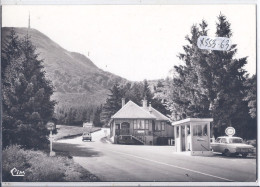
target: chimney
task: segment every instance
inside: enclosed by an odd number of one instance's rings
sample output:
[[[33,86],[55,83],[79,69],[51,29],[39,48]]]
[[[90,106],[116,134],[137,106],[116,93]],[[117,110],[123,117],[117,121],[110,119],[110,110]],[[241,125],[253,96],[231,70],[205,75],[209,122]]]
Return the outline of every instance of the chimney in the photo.
[[[146,96],[143,100],[143,108],[147,108],[147,103]]]
[[[122,98],[122,108],[125,104],[125,98]]]
[[[152,110],[151,101],[149,104],[149,111],[151,114]]]

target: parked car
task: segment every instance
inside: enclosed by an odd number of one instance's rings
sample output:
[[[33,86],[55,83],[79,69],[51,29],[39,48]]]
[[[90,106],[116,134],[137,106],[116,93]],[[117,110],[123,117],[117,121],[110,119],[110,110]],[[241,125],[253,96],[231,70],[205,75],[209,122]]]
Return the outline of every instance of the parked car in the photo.
[[[242,157],[246,157],[249,153],[253,153],[254,152],[254,148],[252,145],[248,145],[244,143],[242,138],[238,137],[235,137],[223,136],[217,138],[214,143],[211,143],[211,147],[213,152],[219,152],[227,156],[236,155],[242,154]]]
[[[92,141],[92,137],[90,132],[84,132],[82,135],[82,141],[83,141],[87,140]]]

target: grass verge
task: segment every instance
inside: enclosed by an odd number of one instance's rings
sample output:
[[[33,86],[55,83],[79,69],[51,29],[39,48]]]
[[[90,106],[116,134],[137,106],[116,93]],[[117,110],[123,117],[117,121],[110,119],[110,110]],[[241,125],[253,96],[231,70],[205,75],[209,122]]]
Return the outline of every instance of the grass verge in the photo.
[[[53,136],[55,141],[56,140],[68,138],[71,138],[82,135],[83,132],[87,130],[86,129],[82,127],[76,126],[59,125],[55,126],[57,127],[57,134],[54,134]],[[91,132],[95,132],[101,129],[102,128],[97,127],[93,127],[91,130]]]

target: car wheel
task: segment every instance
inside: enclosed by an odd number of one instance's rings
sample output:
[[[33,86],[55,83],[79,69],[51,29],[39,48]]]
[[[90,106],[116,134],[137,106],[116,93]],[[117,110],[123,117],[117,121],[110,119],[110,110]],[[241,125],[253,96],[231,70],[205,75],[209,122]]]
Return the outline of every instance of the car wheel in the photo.
[[[242,156],[243,158],[247,157],[248,154],[247,153],[243,153]]]
[[[224,154],[224,155],[229,157],[230,155],[231,157],[231,154],[229,150],[227,149],[225,149]]]

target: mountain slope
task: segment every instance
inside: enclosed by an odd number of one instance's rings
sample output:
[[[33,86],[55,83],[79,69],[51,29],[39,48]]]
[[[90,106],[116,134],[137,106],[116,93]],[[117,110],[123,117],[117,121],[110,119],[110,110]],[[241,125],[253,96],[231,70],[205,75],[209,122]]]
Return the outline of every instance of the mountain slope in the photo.
[[[34,29],[20,28],[14,28],[15,31],[20,38],[22,38],[28,33],[31,38],[32,43],[35,45],[39,54],[39,58],[44,60],[43,64],[46,72],[46,77],[51,80],[55,88],[55,92],[52,98],[58,101],[59,106],[67,105],[72,106],[99,105],[104,102],[106,98],[108,93],[108,89],[112,86],[114,82],[126,82],[127,80],[108,72],[106,72],[99,68],[89,59],[85,56],[81,54],[74,52],[67,51],[42,33]],[[4,41],[12,28],[6,27],[2,28],[2,41]]]

